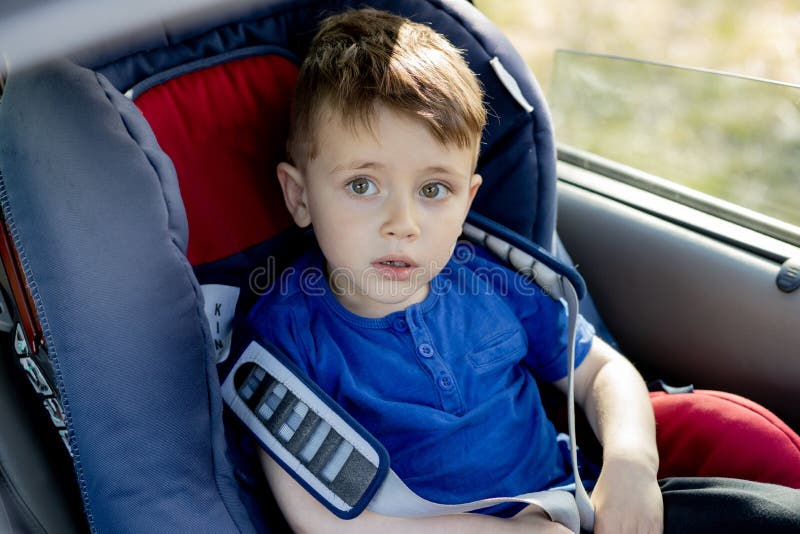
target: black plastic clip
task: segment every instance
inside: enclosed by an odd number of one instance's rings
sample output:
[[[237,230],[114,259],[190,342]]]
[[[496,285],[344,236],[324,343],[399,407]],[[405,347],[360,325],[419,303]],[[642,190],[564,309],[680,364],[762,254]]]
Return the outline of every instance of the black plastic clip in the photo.
[[[662,379],[656,379],[647,383],[648,391],[651,392],[658,392],[662,391],[671,394],[694,393],[694,386],[691,384],[684,386],[670,386]]]

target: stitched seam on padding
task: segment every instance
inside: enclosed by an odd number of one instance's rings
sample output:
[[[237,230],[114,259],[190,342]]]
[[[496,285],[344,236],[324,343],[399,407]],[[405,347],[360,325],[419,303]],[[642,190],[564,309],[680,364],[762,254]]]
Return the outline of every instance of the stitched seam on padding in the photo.
[[[45,309],[32,268],[28,259],[19,234],[9,200],[4,176],[0,171],[0,205],[5,216],[8,229],[17,252],[30,293],[35,305],[41,328],[47,344],[47,352],[56,376],[56,384],[64,412],[66,426],[72,454],[73,463],[84,506],[84,511],[91,531],[96,532],[92,510],[89,500],[88,490],[72,421],[70,403],[64,385],[64,381],[57,350]],[[27,342],[33,343],[34,339]]]

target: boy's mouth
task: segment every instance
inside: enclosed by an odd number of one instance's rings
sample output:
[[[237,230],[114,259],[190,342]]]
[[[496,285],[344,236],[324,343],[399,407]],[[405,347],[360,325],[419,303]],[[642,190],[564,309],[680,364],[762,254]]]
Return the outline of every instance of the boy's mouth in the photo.
[[[391,254],[386,256],[379,258],[372,263],[375,264],[379,264],[394,267],[416,267],[416,265],[412,259],[404,255],[400,254]]]
[[[372,263],[373,267],[384,277],[394,280],[405,280],[409,279],[412,273],[416,268],[416,264],[409,258],[402,256],[397,256],[393,255],[377,259]]]

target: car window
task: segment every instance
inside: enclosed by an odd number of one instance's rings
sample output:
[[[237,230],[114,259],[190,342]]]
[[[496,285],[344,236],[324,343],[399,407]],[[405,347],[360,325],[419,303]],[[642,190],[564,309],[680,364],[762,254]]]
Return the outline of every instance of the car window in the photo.
[[[515,0],[504,2],[485,0],[475,3],[507,33],[543,84],[552,114],[561,159],[663,195],[794,244],[800,244],[800,126],[800,76],[797,39],[787,39],[793,28],[800,31],[800,20],[787,1],[775,1],[763,10],[764,4],[743,2],[740,9],[731,9],[727,0],[708,0],[702,3],[655,0],[635,6],[630,2],[610,3],[593,0],[579,0],[565,10],[549,0],[538,1],[536,9]],[[721,70],[737,70],[750,76],[727,74]],[[676,61],[693,66],[683,68],[668,65]],[[765,78],[778,78],[789,81],[773,82]]]
[[[556,56],[548,95],[563,158],[575,160],[581,158],[576,148],[651,174],[650,180],[637,176],[635,183],[647,189],[657,189],[665,179],[758,213],[791,224],[800,233],[800,129],[800,87],[791,85],[697,69],[680,68],[648,62],[559,50]],[[741,210],[734,210],[744,224],[748,215]],[[688,203],[704,199],[689,194]]]

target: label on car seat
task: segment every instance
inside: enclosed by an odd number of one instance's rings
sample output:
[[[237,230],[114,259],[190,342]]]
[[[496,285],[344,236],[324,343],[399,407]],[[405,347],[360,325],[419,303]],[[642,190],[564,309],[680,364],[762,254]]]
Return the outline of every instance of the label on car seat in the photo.
[[[205,300],[204,311],[208,320],[218,364],[229,357],[232,333],[232,323],[240,291],[240,287],[216,284],[205,284],[201,286]]]

